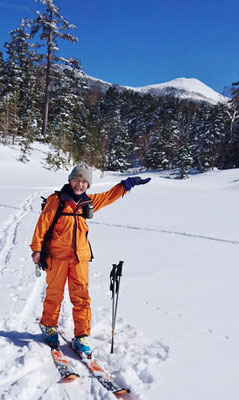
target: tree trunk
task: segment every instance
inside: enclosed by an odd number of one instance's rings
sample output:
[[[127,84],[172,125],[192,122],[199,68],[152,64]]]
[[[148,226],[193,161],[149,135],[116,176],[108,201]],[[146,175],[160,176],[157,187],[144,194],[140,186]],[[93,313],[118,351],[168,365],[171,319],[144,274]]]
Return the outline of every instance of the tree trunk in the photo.
[[[51,65],[51,61],[52,53],[51,49],[52,41],[52,29],[50,26],[49,31],[48,39],[47,52],[47,63],[46,80],[45,93],[45,97],[43,113],[43,114],[42,135],[44,139],[46,139],[47,133],[48,115],[49,109],[50,89],[51,79],[50,80]],[[51,9],[50,16],[50,24],[52,21],[52,11]]]

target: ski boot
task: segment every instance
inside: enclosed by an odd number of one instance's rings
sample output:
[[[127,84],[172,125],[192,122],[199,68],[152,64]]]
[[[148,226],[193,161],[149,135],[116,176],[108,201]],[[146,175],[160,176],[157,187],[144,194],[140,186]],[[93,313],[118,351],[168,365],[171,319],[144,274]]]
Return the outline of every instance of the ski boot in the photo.
[[[85,356],[90,359],[92,356],[92,352],[88,342],[88,336],[86,335],[83,335],[79,336],[75,336],[72,343],[73,346],[77,351],[82,358],[85,358]]]
[[[45,331],[44,336],[45,334],[45,339],[48,345],[52,348],[57,348],[59,346],[58,333],[58,327],[56,326],[52,326],[54,327],[45,327]]]

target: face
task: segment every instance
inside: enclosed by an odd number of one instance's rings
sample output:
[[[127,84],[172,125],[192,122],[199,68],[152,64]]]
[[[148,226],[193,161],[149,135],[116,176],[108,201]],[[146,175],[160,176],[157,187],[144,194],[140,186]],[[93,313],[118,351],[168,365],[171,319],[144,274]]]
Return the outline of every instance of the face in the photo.
[[[82,175],[78,175],[77,177],[70,180],[70,184],[73,190],[76,195],[80,195],[87,191],[88,186],[88,182],[83,179]]]

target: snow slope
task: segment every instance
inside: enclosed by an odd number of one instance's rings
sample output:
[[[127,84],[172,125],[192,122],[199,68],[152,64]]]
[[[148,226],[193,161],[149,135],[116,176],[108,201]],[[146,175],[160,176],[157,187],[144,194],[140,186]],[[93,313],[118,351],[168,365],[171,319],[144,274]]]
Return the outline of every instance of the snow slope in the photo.
[[[238,305],[239,301],[238,281],[239,277],[238,260],[239,241],[238,226],[239,170],[214,171],[205,174],[192,176],[187,181],[172,180],[170,175],[159,172],[141,175],[153,177],[148,185],[135,188],[122,199],[95,214],[94,219],[89,222],[90,238],[95,257],[90,266],[90,287],[93,314],[91,339],[95,355],[99,361],[121,385],[130,387],[136,400],[203,400],[237,400],[239,391],[238,371],[239,367]],[[115,398],[104,390],[96,380],[91,378],[72,353],[63,345],[71,363],[81,376],[78,382],[70,384],[58,384],[59,377],[35,320],[41,313],[45,287],[44,272],[40,278],[35,277],[29,246],[35,224],[40,212],[41,195],[47,195],[59,188],[67,181],[68,171],[53,173],[42,167],[47,148],[38,144],[35,148],[31,162],[25,165],[18,162],[18,150],[0,146],[0,188],[1,192],[0,209],[0,288],[1,292],[0,321],[0,395],[2,400],[25,399],[32,400],[79,399],[98,400]],[[115,354],[110,355],[111,329],[111,299],[109,289],[109,274],[112,265],[120,260],[125,261],[121,283],[115,341]],[[106,190],[122,179],[122,174],[108,172],[103,177],[95,170],[91,193]],[[60,325],[73,333],[71,306],[66,290],[61,312]]]

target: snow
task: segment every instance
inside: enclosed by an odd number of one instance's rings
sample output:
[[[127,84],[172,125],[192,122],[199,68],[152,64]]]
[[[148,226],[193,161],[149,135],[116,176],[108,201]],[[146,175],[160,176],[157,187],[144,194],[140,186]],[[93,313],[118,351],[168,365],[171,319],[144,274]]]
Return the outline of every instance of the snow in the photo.
[[[85,73],[84,76],[84,77],[93,81],[101,82],[102,83],[107,85],[112,86],[112,84],[103,80],[93,77]]]
[[[178,95],[182,98],[191,98],[208,101],[211,103],[225,102],[229,99],[215,91],[211,88],[199,80],[195,78],[176,78],[176,79],[163,83],[150,85],[142,87],[134,88],[136,87],[129,87],[127,88],[137,92],[146,93],[150,93],[153,95],[158,95],[162,93],[168,94],[164,91],[166,91],[172,88],[179,90]]]
[[[93,315],[91,341],[95,355],[99,362],[121,385],[131,387],[135,400],[203,400],[237,400],[239,391],[238,371],[239,367],[238,305],[239,301],[238,282],[239,278],[238,259],[239,240],[238,227],[239,169],[222,171],[214,170],[204,174],[194,175],[184,181],[173,179],[170,173],[155,172],[143,173],[143,177],[151,176],[152,180],[147,185],[134,188],[127,195],[110,206],[99,211],[89,223],[90,239],[95,257],[90,266],[90,289]],[[0,384],[0,395],[2,400],[25,399],[32,400],[70,399],[107,400],[115,397],[106,392],[96,379],[90,378],[88,373],[70,350],[63,343],[63,349],[80,375],[78,382],[59,384],[58,373],[50,356],[49,349],[43,342],[40,330],[35,321],[41,314],[45,287],[44,272],[40,278],[36,278],[29,248],[34,227],[40,212],[41,195],[45,196],[60,188],[66,182],[69,171],[51,172],[43,166],[48,149],[43,145],[36,144],[30,162],[26,164],[18,162],[19,150],[0,145],[1,190],[0,211],[0,287],[1,292],[0,349],[1,353]],[[124,260],[120,290],[115,340],[115,353],[110,355],[111,333],[111,297],[109,289],[109,275],[112,265]],[[100,171],[94,171],[94,183],[89,192],[105,191],[124,178],[124,174],[106,172],[102,178]],[[61,312],[60,325],[73,334],[71,307],[66,289]]]
[[[150,94],[156,97],[167,95],[184,99],[190,99],[196,101],[204,101],[208,102],[212,104],[223,103],[227,103],[229,99],[223,95],[215,91],[211,88],[199,80],[195,78],[177,78],[170,81],[162,83],[157,84],[153,84],[141,87],[118,86],[118,89],[125,89],[134,91],[140,93],[146,94]],[[85,78],[90,85],[90,83],[93,85],[98,83],[105,92],[112,84],[108,82],[102,80],[85,74]]]

